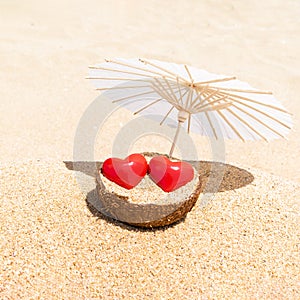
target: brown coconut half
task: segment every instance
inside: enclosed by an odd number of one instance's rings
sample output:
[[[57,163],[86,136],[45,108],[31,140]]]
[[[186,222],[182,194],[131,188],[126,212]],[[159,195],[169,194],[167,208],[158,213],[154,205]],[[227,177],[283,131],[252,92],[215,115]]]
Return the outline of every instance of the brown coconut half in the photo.
[[[100,204],[101,212],[110,217],[117,220],[134,226],[148,228],[159,227],[169,225],[185,217],[195,204],[203,188],[201,177],[199,174],[199,167],[194,165],[194,169],[196,169],[197,175],[196,183],[193,190],[189,196],[179,201],[173,203],[161,204],[150,203],[145,204],[143,203],[139,204],[130,202],[127,197],[109,191],[106,187],[100,175],[100,169],[96,178],[96,187]],[[162,154],[144,152],[143,155],[150,157]]]

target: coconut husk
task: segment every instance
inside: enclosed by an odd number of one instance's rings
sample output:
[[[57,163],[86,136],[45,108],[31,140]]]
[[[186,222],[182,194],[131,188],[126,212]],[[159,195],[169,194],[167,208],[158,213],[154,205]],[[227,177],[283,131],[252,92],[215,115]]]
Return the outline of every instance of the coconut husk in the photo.
[[[120,221],[134,226],[148,228],[165,226],[176,222],[185,217],[195,204],[203,188],[201,177],[198,172],[198,168],[196,168],[197,174],[198,174],[196,184],[191,194],[181,201],[177,201],[173,203],[161,204],[150,203],[145,204],[143,203],[139,204],[130,202],[127,197],[108,191],[101,179],[100,170],[96,177],[97,191],[100,203],[101,211],[103,214]],[[162,155],[157,153],[147,153],[142,154],[149,156]]]

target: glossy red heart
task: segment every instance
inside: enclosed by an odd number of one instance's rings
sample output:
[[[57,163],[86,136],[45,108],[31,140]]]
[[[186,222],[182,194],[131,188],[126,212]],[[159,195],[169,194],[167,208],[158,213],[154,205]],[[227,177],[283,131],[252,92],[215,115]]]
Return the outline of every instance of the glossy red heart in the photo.
[[[170,161],[167,157],[161,156],[157,156],[152,158],[149,164],[148,168],[148,172],[150,177],[163,191],[167,192],[171,192],[183,186],[189,182],[194,178],[194,169],[189,163],[185,162],[176,162]]]
[[[110,158],[104,161],[103,165],[101,170],[103,175],[108,179],[117,184],[127,189],[131,189],[137,185],[143,178],[146,175],[148,166],[145,158],[140,154],[132,154],[124,159],[114,158]]]

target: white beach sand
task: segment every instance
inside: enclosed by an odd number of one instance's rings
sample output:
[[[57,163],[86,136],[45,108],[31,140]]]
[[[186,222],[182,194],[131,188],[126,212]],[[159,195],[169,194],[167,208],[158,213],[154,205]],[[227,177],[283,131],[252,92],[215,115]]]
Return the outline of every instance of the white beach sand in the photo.
[[[259,1],[78,1],[0,1],[0,222],[0,299],[273,299],[300,299],[300,231],[299,226],[300,202],[300,104],[299,100],[300,88],[300,1]],[[75,172],[67,169],[62,161],[73,161],[74,138],[79,121],[87,107],[99,95],[85,78],[88,66],[112,57],[143,57],[188,64],[216,73],[234,75],[262,90],[272,90],[274,94],[293,115],[294,127],[287,139],[269,142],[253,142],[225,141],[225,162],[246,170],[254,176],[254,181],[240,188],[217,193],[205,207],[201,208],[200,201],[183,222],[163,230],[148,231],[135,229],[104,217],[87,206],[86,197],[93,197],[93,192],[81,189],[74,177]],[[102,160],[110,155],[112,138],[130,118],[130,113],[123,113],[113,117],[97,137],[94,151],[96,160]],[[145,136],[133,146],[133,151],[167,151],[170,143]],[[209,142],[204,138],[192,134],[200,159],[207,160],[212,158]]]

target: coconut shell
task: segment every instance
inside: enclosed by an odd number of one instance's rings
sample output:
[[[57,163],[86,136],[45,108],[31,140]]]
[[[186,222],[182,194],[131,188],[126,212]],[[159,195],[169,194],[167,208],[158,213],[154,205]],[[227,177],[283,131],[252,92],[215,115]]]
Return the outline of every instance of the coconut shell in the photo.
[[[110,217],[133,226],[148,228],[159,227],[169,225],[185,217],[188,212],[193,208],[203,188],[201,177],[200,174],[197,178],[196,186],[191,194],[186,199],[182,199],[182,201],[176,201],[175,203],[161,204],[157,204],[153,203],[149,204],[138,204],[128,201],[128,198],[108,191],[103,183],[98,172],[96,179],[96,187],[100,203],[101,211],[104,214]],[[159,155],[158,153],[149,153],[147,152],[142,155],[152,156]]]

